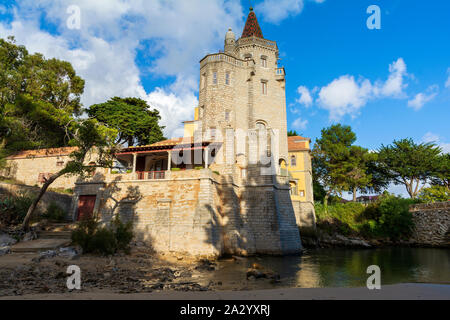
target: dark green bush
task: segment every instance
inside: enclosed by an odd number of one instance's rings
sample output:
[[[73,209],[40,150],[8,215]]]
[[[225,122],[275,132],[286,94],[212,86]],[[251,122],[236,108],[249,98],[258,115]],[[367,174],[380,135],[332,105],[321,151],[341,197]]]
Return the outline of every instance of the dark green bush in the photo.
[[[44,218],[54,221],[61,222],[65,220],[66,216],[66,212],[58,205],[54,202],[51,202],[48,207],[46,211],[43,215]]]
[[[115,233],[115,237],[117,242],[117,246],[118,250],[122,250],[126,252],[130,251],[129,250],[129,245],[131,241],[133,238],[133,227],[132,222],[129,222],[125,224],[119,219],[118,218],[114,220]]]
[[[109,228],[100,226],[99,220],[93,219],[88,219],[83,221],[78,225],[77,229],[72,232],[72,242],[75,244],[80,245],[85,253],[92,253],[106,255],[110,255],[120,251],[129,252],[129,247],[130,243],[133,238],[132,224],[131,222],[126,224],[122,223],[119,218],[116,218]]]
[[[0,199],[0,222],[5,225],[14,225],[22,223],[23,219],[25,218],[26,214],[34,199],[33,197],[28,194],[23,193],[17,196]]]

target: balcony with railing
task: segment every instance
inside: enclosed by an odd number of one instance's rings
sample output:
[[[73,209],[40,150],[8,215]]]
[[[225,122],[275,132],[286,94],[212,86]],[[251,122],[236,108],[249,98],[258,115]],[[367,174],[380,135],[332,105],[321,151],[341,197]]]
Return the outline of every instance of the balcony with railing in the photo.
[[[280,68],[276,68],[276,80],[280,81],[284,81],[285,79],[285,75],[286,75],[284,67]]]
[[[137,172],[137,176],[138,180],[162,180],[166,178],[166,171],[149,171],[147,172]]]

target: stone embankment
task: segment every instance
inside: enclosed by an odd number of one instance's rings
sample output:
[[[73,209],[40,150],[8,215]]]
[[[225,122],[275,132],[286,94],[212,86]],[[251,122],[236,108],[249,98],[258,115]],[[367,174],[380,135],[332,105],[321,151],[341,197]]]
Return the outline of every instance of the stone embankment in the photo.
[[[411,240],[414,244],[427,246],[440,247],[450,247],[450,201],[446,202],[427,204],[422,204],[411,206],[410,211],[412,214],[415,226]]]

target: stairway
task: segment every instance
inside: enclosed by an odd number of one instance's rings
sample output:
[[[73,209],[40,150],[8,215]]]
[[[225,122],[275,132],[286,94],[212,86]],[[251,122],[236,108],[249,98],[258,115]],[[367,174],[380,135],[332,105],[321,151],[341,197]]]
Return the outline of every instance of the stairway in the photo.
[[[55,250],[70,245],[71,241],[71,232],[77,225],[71,222],[66,223],[54,223],[47,226],[42,230],[38,232],[38,239],[24,242],[20,242],[15,245],[11,247],[11,252],[16,253],[34,253],[46,251],[51,250]]]
[[[71,238],[71,234],[74,229],[76,226],[76,224],[72,222],[68,222],[66,223],[54,223],[47,226],[42,229],[44,230],[39,231],[38,234],[38,238],[41,239],[65,239],[70,240]]]

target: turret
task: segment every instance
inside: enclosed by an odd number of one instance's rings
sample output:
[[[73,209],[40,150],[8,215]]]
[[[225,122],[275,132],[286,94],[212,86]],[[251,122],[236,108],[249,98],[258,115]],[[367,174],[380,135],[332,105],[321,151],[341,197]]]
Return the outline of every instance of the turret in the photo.
[[[225,43],[225,53],[229,54],[234,56],[235,52],[235,35],[231,28],[230,27],[227,33],[226,32]]]

